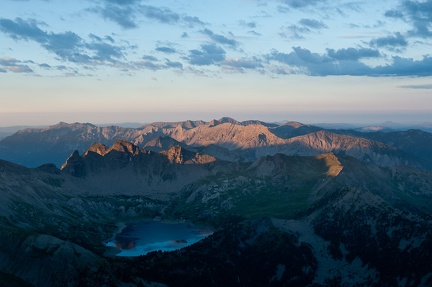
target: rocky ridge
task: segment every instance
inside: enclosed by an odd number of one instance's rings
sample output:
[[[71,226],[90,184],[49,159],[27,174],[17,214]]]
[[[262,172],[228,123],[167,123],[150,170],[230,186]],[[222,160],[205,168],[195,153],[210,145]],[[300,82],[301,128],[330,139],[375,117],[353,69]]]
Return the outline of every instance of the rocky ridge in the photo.
[[[283,153],[289,155],[314,155],[330,152],[345,154],[383,166],[392,166],[402,164],[427,167],[431,166],[428,149],[415,149],[414,141],[410,144],[397,144],[398,141],[391,140],[392,134],[388,134],[390,138],[374,136],[379,133],[361,133],[353,131],[336,131],[324,130],[318,127],[306,125],[296,122],[291,122],[281,125],[271,124],[258,121],[249,121],[239,122],[230,118],[222,118],[211,122],[197,121],[173,122],[162,122],[149,124],[137,129],[114,127],[98,127],[91,124],[67,124],[63,123],[43,129],[29,129],[21,131],[0,141],[0,157],[22,164],[34,167],[46,163],[43,158],[60,166],[64,159],[75,150],[84,153],[88,146],[96,142],[111,146],[117,140],[125,140],[145,149],[159,152],[175,145],[179,145],[191,151],[203,152],[217,158],[234,162],[242,158],[249,161],[253,161],[261,156]],[[416,137],[415,142],[424,142],[429,140],[430,134],[423,132]]]

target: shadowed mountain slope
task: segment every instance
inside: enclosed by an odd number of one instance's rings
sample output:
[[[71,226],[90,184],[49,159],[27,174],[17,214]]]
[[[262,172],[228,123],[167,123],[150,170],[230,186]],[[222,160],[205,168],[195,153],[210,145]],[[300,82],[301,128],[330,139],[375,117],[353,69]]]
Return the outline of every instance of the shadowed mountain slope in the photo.
[[[239,280],[250,286],[326,286],[330,285],[363,286],[427,286],[431,283],[431,236],[432,172],[405,166],[382,167],[345,155],[330,153],[311,156],[265,155],[251,162],[234,162],[220,161],[180,146],[174,146],[159,153],[144,150],[131,142],[119,140],[108,146],[98,143],[92,145],[81,155],[77,150],[68,158],[61,171],[48,164],[34,170],[0,160],[0,227],[7,233],[0,238],[1,280],[21,280],[39,286],[64,286],[68,284],[81,286],[120,285],[126,282],[132,286],[157,282],[173,286],[195,286],[204,283],[209,286],[235,286]],[[184,219],[213,226],[218,232],[197,244],[171,253],[154,252],[142,257],[123,259],[109,256],[103,243],[116,229],[115,223],[156,216],[174,220]],[[331,133],[319,132],[306,135],[328,137],[319,147],[344,145]],[[343,148],[362,148],[362,142],[353,137]],[[212,128],[233,124],[224,123]]]

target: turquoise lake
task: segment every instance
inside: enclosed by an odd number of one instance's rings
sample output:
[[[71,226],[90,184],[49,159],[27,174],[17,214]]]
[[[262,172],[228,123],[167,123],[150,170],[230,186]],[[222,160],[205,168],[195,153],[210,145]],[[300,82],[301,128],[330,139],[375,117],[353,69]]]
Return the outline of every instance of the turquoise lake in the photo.
[[[149,221],[151,220],[133,223],[128,223],[121,233],[117,234],[114,239],[105,245],[118,248],[122,251],[115,256],[126,256],[128,257],[144,255],[150,252],[159,250],[164,251],[174,251],[190,245],[214,233],[210,229],[197,226],[184,222],[175,222]]]

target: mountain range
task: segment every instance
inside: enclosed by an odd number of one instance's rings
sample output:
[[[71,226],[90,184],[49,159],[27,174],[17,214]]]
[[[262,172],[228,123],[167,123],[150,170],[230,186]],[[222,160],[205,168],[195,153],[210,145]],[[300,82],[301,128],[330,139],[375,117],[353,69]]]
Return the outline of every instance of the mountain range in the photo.
[[[111,145],[117,140],[125,140],[148,150],[159,151],[173,145],[180,145],[190,150],[203,152],[222,160],[238,161],[242,159],[252,161],[261,156],[272,155],[279,153],[290,155],[313,155],[330,152],[349,155],[364,161],[369,161],[382,166],[390,166],[402,163],[422,168],[432,168],[432,147],[426,143],[430,143],[432,139],[432,134],[418,130],[412,130],[397,132],[372,132],[364,133],[353,130],[328,130],[317,127],[296,122],[289,122],[280,125],[258,121],[249,121],[239,122],[231,118],[224,117],[218,120],[209,121],[159,122],[145,125],[139,128],[125,128],[116,126],[100,127],[87,123],[80,123],[70,124],[62,123],[42,129],[25,129],[5,138],[0,141],[0,158],[21,164],[30,167],[36,167],[47,162],[53,163],[60,167],[66,157],[76,150],[82,153],[92,144],[98,142],[107,145]]]
[[[432,286],[432,231],[430,224],[432,217],[432,172],[430,166],[431,134],[416,130],[401,132],[360,132],[352,130],[327,130],[295,122],[278,125],[255,121],[239,122],[229,118],[211,121],[194,121],[149,124],[137,129],[114,127],[99,127],[89,124],[59,124],[48,128],[23,130],[0,141],[2,154],[11,153],[8,161],[0,160],[0,225],[4,235],[0,237],[0,285],[10,286]],[[174,221],[185,220],[213,227],[214,234],[191,246],[172,252],[154,252],[135,258],[114,257],[113,250],[103,245],[123,223],[144,218],[161,218]],[[26,160],[29,167],[17,164]]]

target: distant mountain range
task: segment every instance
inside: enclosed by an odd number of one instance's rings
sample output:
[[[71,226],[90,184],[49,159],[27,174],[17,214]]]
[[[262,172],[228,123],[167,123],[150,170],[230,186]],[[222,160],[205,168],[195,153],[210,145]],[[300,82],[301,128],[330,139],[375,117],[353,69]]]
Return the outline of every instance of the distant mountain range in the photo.
[[[118,139],[129,141],[138,146],[150,150],[156,151],[171,145],[180,145],[191,150],[204,152],[219,159],[235,161],[242,159],[252,161],[261,156],[272,155],[279,153],[290,155],[313,155],[329,152],[349,155],[365,161],[370,161],[382,166],[390,166],[400,164],[409,164],[417,167],[432,168],[432,147],[423,143],[431,142],[432,134],[417,130],[412,130],[396,132],[369,132],[365,133],[354,130],[328,130],[316,126],[306,125],[296,122],[290,122],[280,125],[258,121],[251,121],[239,122],[227,117],[211,121],[158,122],[145,125],[139,128],[127,128],[115,126],[100,127],[87,123],[78,123],[70,124],[62,123],[42,129],[27,129],[21,130],[12,135],[0,140],[0,158],[18,163],[30,167],[35,167],[50,161],[60,167],[65,158],[77,149],[81,154],[87,147],[97,142],[107,145],[111,145]]]
[[[228,117],[209,122],[191,121],[172,123],[154,123],[135,129],[116,127],[98,127],[91,124],[59,124],[48,128],[23,130],[0,141],[3,152],[10,151],[18,159],[36,163],[38,167],[30,168],[0,159],[0,229],[0,286],[111,286],[262,286],[432,286],[432,230],[430,226],[432,215],[432,172],[430,165],[431,134],[417,130],[398,132],[361,132],[353,130],[328,130],[295,122],[278,125],[256,121],[238,122]],[[217,232],[198,243],[174,252],[153,252],[137,258],[118,258],[104,243],[118,228],[119,223],[144,219],[186,220],[212,227]],[[47,163],[57,158],[58,164]]]

